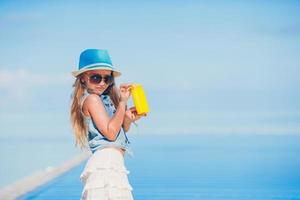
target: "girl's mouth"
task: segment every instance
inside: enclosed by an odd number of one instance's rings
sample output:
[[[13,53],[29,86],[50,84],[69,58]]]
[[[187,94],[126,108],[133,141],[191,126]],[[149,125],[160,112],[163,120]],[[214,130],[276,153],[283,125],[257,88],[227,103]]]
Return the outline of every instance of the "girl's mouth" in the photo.
[[[106,88],[99,87],[95,88],[99,90],[104,90]]]

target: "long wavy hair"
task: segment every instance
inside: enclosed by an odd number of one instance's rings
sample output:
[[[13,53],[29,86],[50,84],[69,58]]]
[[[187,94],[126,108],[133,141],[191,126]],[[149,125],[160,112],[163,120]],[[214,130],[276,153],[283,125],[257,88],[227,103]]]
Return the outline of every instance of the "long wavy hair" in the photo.
[[[86,88],[85,83],[81,82],[81,78],[83,74],[82,74],[78,76],[72,86],[74,89],[71,95],[71,99],[70,118],[72,127],[74,136],[75,136],[75,146],[80,146],[81,150],[82,149],[87,147],[87,138],[88,126],[87,121],[83,115],[82,115],[80,106],[81,100],[82,97]],[[119,103],[119,94],[117,89],[115,85],[115,80],[113,77],[113,81],[103,93],[104,94],[109,95],[116,109]]]

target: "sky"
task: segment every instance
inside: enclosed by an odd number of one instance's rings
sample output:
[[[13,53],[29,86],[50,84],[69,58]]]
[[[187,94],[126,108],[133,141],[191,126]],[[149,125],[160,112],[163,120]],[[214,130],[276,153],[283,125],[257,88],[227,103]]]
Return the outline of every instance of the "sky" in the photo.
[[[137,128],[133,126],[132,131],[144,134],[179,134],[183,133],[204,134],[300,134],[300,85],[299,81],[300,67],[300,1],[277,1],[125,1],[81,1],[0,1],[0,103],[1,137],[17,136],[22,137],[33,137],[43,135],[48,137],[69,136],[71,131],[69,119],[69,108],[73,82],[72,71],[77,69],[80,54],[84,49],[91,48],[107,49],[115,67],[122,72],[122,76],[117,79],[117,83],[142,83],[150,105],[150,112],[147,118],[141,119]]]

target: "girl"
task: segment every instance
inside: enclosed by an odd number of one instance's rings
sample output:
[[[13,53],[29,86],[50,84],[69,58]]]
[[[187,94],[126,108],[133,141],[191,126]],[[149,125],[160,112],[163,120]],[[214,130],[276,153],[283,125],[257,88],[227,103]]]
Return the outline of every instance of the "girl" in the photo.
[[[84,186],[81,198],[86,199],[108,200],[119,199],[129,200],[133,199],[132,192],[132,188],[128,181],[128,172],[124,164],[124,153],[132,154],[130,143],[126,134],[130,127],[131,123],[141,118],[143,115],[138,115],[135,108],[126,109],[128,99],[130,96],[130,84],[121,84],[118,92],[116,87],[114,78],[122,74],[113,67],[107,51],[98,49],[87,49],[80,54],[79,70],[71,72],[76,78],[74,85],[74,91],[72,95],[71,113],[71,121],[75,136],[76,141],[76,145],[80,145],[82,148],[88,146],[92,153],[92,155],[88,160],[83,171],[80,176],[80,178]]]

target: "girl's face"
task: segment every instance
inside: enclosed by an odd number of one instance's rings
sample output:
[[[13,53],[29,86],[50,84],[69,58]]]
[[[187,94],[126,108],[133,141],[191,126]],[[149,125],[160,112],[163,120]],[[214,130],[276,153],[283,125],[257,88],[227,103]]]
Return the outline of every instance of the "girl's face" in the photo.
[[[90,91],[99,95],[103,93],[113,81],[112,72],[111,70],[97,69],[99,70],[93,70],[85,72],[83,74],[81,78],[81,82],[83,82]]]

